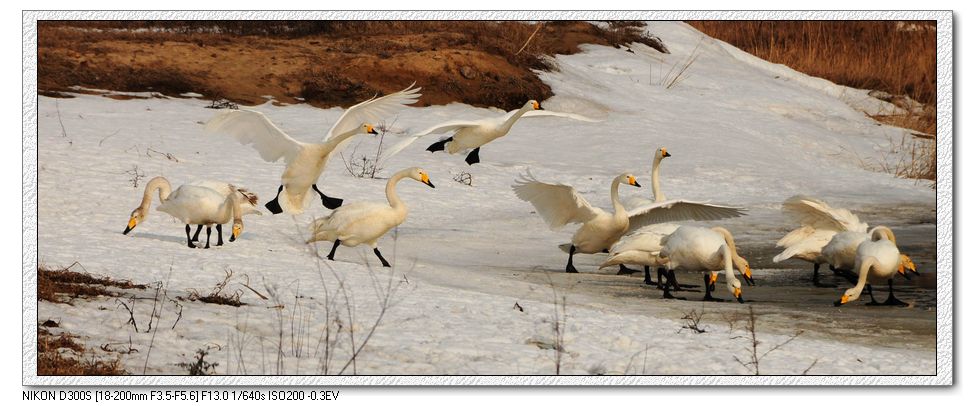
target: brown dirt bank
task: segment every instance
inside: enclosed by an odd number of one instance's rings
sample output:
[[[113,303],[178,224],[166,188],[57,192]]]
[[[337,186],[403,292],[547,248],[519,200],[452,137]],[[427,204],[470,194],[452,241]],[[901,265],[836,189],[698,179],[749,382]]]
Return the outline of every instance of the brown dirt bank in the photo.
[[[154,91],[169,95],[193,91],[213,99],[223,98],[245,104],[263,103],[265,94],[287,103],[304,101],[320,107],[347,106],[374,95],[398,91],[414,81],[424,88],[420,105],[460,102],[478,106],[495,106],[507,109],[516,108],[529,99],[543,100],[553,93],[531,70],[552,68],[545,56],[577,53],[581,43],[617,46],[638,42],[666,51],[657,39],[643,34],[640,22],[614,22],[602,27],[585,22],[566,21],[534,23],[475,21],[156,21],[41,21],[38,26],[38,88],[43,94],[67,90],[74,86],[124,91]]]

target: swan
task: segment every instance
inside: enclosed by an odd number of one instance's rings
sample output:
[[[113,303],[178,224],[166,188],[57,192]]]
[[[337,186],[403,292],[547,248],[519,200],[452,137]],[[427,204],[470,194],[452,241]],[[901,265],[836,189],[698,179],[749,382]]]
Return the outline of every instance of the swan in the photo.
[[[906,276],[905,270],[913,266],[913,262],[905,255],[900,253],[895,243],[892,239],[893,235],[886,227],[879,227],[871,233],[871,240],[860,243],[856,248],[854,268],[859,275],[855,286],[846,290],[841,298],[833,303],[836,307],[858,299],[865,286],[871,299],[870,305],[907,306],[905,302],[895,299],[893,291],[893,276],[897,273]],[[889,295],[885,302],[879,303],[874,299],[871,284],[884,282],[888,283]]]
[[[836,233],[822,249],[822,257],[831,268],[840,272],[848,273],[848,279],[853,279],[855,274],[858,270],[856,263],[858,247],[867,240],[882,238],[889,241],[896,246],[896,238],[892,230],[884,226],[876,226],[868,232],[860,232],[848,231]],[[902,259],[906,269],[917,275],[916,265],[905,254]],[[906,274],[902,274],[906,279],[910,277]]]
[[[429,152],[444,151],[450,154],[455,154],[462,151],[471,150],[464,160],[470,165],[480,162],[479,155],[479,149],[484,145],[507,134],[517,120],[522,118],[551,116],[569,118],[582,121],[595,122],[600,122],[590,118],[575,114],[542,110],[538,102],[534,100],[529,100],[519,109],[511,111],[502,116],[491,117],[478,120],[457,120],[440,123],[418,133],[408,137],[387,150],[381,157],[380,161],[385,161],[424,135],[453,132],[452,136],[440,140],[426,148]]]
[[[678,284],[673,270],[665,270],[666,261],[659,256],[665,238],[682,226],[672,223],[650,225],[623,237],[611,248],[609,257],[599,268],[604,268],[616,265],[629,264],[644,265],[644,282],[649,285],[656,285],[661,289],[666,289],[665,285],[662,281],[663,276],[667,276],[667,283],[676,290],[681,290],[682,286]],[[733,254],[732,260],[735,267],[742,275],[747,284],[754,285],[749,264],[743,257],[739,256],[732,236],[729,234],[723,235]],[[652,282],[650,274],[650,267],[657,267],[657,283]],[[716,228],[715,231],[721,233],[727,233],[724,228]],[[669,294],[665,290],[665,297],[672,298]],[[715,279],[711,279],[712,286]]]
[[[378,248],[377,240],[390,230],[404,222],[408,211],[407,207],[398,197],[395,189],[398,182],[405,178],[411,178],[434,188],[427,173],[420,168],[414,167],[402,170],[393,175],[386,184],[386,195],[388,204],[369,202],[358,202],[339,207],[327,216],[315,220],[312,226],[312,237],[308,239],[307,243],[318,241],[335,241],[327,258],[332,261],[339,244],[352,247],[362,244],[368,244],[381,262],[383,267],[391,267]]]
[[[611,183],[610,194],[614,212],[610,213],[591,205],[571,186],[560,184],[549,184],[538,181],[529,172],[516,182],[512,187],[516,195],[521,199],[531,203],[551,229],[555,230],[569,223],[579,223],[583,225],[573,235],[569,249],[569,258],[565,270],[569,273],[578,273],[572,262],[572,257],[577,252],[591,254],[607,250],[628,230],[630,219],[619,200],[618,191],[619,185],[624,182],[629,186],[641,187],[635,177],[627,172],[615,177]]]
[[[847,209],[833,208],[823,201],[806,196],[798,195],[789,198],[783,204],[782,209],[785,214],[799,223],[800,227],[793,230],[779,240],[775,245],[785,249],[773,258],[773,262],[777,263],[792,258],[799,259],[813,263],[813,282],[815,286],[824,287],[835,287],[835,285],[823,284],[819,282],[819,269],[822,264],[828,262],[823,253],[824,247],[839,233],[850,232],[840,239],[862,235],[863,238],[852,244],[850,265],[852,266],[852,254],[858,244],[865,239],[868,225]]]
[[[205,131],[213,133],[224,133],[234,137],[242,144],[253,146],[265,161],[274,162],[283,159],[286,165],[276,196],[264,206],[275,215],[280,213],[299,214],[303,212],[310,197],[309,189],[314,190],[326,208],[333,209],[342,205],[342,199],[326,196],[316,184],[332,154],[341,150],[354,134],[378,134],[369,122],[378,122],[414,102],[420,97],[419,89],[411,86],[403,90],[386,96],[366,100],[347,109],[329,131],[322,143],[308,143],[297,141],[282,131],[260,112],[248,110],[228,110],[211,119],[205,126]]]
[[[739,303],[744,303],[741,287],[741,283],[734,275],[733,268],[736,266],[743,271],[746,281],[750,280],[750,269],[747,261],[737,255],[731,233],[726,229],[719,227],[707,228],[684,225],[662,239],[663,246],[659,253],[659,258],[667,267],[671,271],[678,269],[690,271],[704,271],[705,301],[721,301],[711,296],[712,286],[717,278],[717,271],[724,269],[728,291],[734,295]],[[667,292],[665,288],[665,298]]]
[[[650,224],[690,220],[701,221],[710,221],[736,217],[744,215],[745,208],[726,206],[680,199],[667,199],[661,190],[659,176],[659,165],[664,158],[672,156],[665,147],[661,147],[655,152],[651,176],[651,184],[654,201],[638,197],[630,197],[624,205],[630,213],[631,221],[630,228],[635,230]]]
[[[205,248],[209,248],[210,244],[211,226],[215,224],[218,234],[218,246],[223,245],[222,234],[222,224],[233,221],[231,243],[235,240],[243,230],[242,214],[246,205],[253,206],[257,205],[257,196],[242,188],[210,182],[202,183],[220,187],[213,188],[197,184],[186,184],[172,191],[169,181],[162,177],[155,177],[147,184],[142,203],[132,213],[128,224],[123,234],[130,232],[136,225],[145,219],[153,192],[158,191],[161,202],[157,209],[168,214],[184,223],[188,247],[196,248],[190,235],[191,224],[207,227],[207,240]]]
[[[672,156],[664,146],[655,150],[651,173],[651,184],[653,200],[649,200],[638,196],[634,196],[624,201],[624,207],[630,210],[631,218],[630,229],[636,232],[650,225],[667,224],[664,222],[689,220],[702,221],[717,220],[736,217],[744,215],[745,208],[726,206],[680,199],[674,199],[668,200],[662,191],[660,185],[659,167],[663,159]],[[619,275],[635,272],[621,263]],[[680,285],[671,279],[675,275],[669,275],[667,279],[672,282],[676,290],[680,290]],[[678,225],[671,225],[668,229],[672,232]],[[645,281],[649,282],[649,277],[645,277]],[[652,248],[655,253],[659,248]]]

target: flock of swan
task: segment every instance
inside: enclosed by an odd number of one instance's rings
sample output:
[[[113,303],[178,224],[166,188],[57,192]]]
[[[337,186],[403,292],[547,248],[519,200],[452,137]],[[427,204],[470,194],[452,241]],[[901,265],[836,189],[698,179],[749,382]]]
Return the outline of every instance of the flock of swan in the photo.
[[[570,185],[540,182],[529,170],[511,185],[517,198],[530,203],[545,223],[554,230],[571,223],[579,225],[568,244],[561,246],[568,254],[565,272],[578,273],[572,258],[577,254],[610,254],[599,268],[618,267],[620,275],[638,272],[625,265],[643,266],[645,284],[656,285],[666,298],[676,298],[669,292],[694,287],[677,283],[675,271],[700,272],[703,278],[704,301],[723,301],[711,295],[720,273],[724,273],[727,290],[738,302],[744,303],[741,281],[734,275],[736,269],[748,285],[754,285],[748,262],[738,254],[732,234],[723,227],[707,228],[676,223],[684,221],[713,221],[745,215],[744,208],[680,199],[667,199],[661,191],[659,170],[662,160],[672,156],[664,147],[654,152],[651,171],[652,199],[634,197],[620,201],[619,186],[642,187],[633,174],[623,173],[609,181],[611,211],[592,206]],[[419,89],[412,85],[401,91],[367,100],[347,109],[319,143],[299,142],[285,133],[260,112],[248,110],[225,110],[206,123],[205,132],[229,135],[244,145],[251,145],[265,161],[286,163],[276,195],[263,206],[273,214],[301,214],[316,197],[330,213],[313,221],[307,243],[326,240],[333,243],[327,258],[333,260],[338,246],[369,245],[384,267],[391,267],[378,248],[378,239],[407,219],[408,209],[395,192],[398,182],[408,178],[434,188],[427,171],[414,167],[398,171],[386,182],[386,202],[345,202],[340,198],[327,195],[316,185],[331,156],[358,134],[378,134],[373,124],[388,118],[420,99]],[[918,273],[911,259],[898,250],[893,232],[883,225],[870,230],[853,214],[810,197],[796,196],[783,203],[783,211],[800,225],[776,243],[784,250],[774,258],[775,263],[794,258],[814,263],[814,285],[836,287],[818,281],[821,263],[856,285],[834,303],[838,306],[858,299],[865,287],[873,305],[906,305],[894,297],[892,281],[896,273],[908,278],[906,270]],[[166,178],[157,177],[147,182],[140,205],[133,211],[123,234],[128,234],[146,218],[155,193],[161,203],[156,207],[184,224],[188,247],[196,249],[203,226],[207,231],[205,249],[210,247],[211,227],[217,228],[217,245],[223,245],[222,225],[232,222],[231,243],[243,232],[243,215],[262,214],[257,206],[258,197],[247,189],[223,182],[197,180],[174,189]],[[503,136],[522,118],[550,116],[589,122],[597,121],[580,115],[543,110],[538,102],[531,99],[521,108],[503,115],[479,120],[448,121],[409,136],[384,152],[381,159],[386,160],[425,135],[450,133],[425,150],[453,154],[469,151],[465,161],[470,165],[480,162],[479,148]],[[889,297],[885,302],[874,301],[871,283],[888,283]],[[656,282],[651,278],[651,267],[657,270]],[[191,225],[198,226],[191,237]]]

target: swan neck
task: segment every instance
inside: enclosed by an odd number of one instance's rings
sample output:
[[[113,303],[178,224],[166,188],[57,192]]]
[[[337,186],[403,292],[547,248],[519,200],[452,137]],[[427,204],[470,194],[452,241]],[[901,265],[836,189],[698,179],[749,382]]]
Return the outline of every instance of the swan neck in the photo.
[[[148,209],[151,203],[153,193],[158,190],[158,194],[160,202],[166,201],[171,193],[171,185],[169,181],[163,177],[159,176],[152,179],[147,183],[144,191],[144,195],[140,207],[145,213]]]
[[[666,199],[660,187],[659,174],[659,167],[663,157],[655,157],[652,167],[651,180],[652,192],[654,196],[654,202],[662,202]]]
[[[877,261],[875,257],[866,257],[862,261],[858,270],[859,274],[857,283],[854,288],[850,289],[850,300],[857,300],[866,284],[870,267],[876,264]]]
[[[410,173],[410,169],[402,170],[393,175],[387,182],[385,191],[387,199],[391,207],[395,209],[405,208],[405,206],[399,198],[396,192],[396,184]]]
[[[626,211],[619,198],[619,187],[623,178],[617,176],[612,183],[610,192],[611,196],[611,200],[616,216],[621,214],[626,215]]]
[[[726,244],[723,248],[724,253],[723,257],[724,263],[724,269],[726,280],[729,285],[732,285],[732,281],[737,279],[736,278],[733,271],[733,259],[736,255],[732,247],[731,247]]]
[[[515,122],[525,114],[534,108],[529,105],[525,106],[518,110],[513,114],[504,122],[501,129],[505,132],[509,131]]]
[[[873,228],[870,232],[872,242],[873,241],[877,241],[881,239],[885,239],[889,240],[896,245],[896,238],[893,233],[892,230],[887,227],[883,226],[878,226]]]

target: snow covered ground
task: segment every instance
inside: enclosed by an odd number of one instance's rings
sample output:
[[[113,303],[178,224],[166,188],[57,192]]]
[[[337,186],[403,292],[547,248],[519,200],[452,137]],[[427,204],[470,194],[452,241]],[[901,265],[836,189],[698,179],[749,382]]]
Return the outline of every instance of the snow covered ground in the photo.
[[[274,194],[284,165],[264,163],[255,151],[228,138],[204,133],[202,124],[216,113],[205,100],[159,98],[116,100],[92,94],[68,99],[39,98],[38,261],[52,268],[78,262],[89,272],[144,283],[160,281],[164,289],[126,293],[138,328],[128,324],[130,313],[113,299],[39,304],[38,321],[54,319],[89,346],[138,349],[120,356],[127,370],[136,374],[183,374],[197,349],[207,349],[218,374],[554,374],[556,365],[553,320],[564,321],[560,374],[754,374],[736,360],[750,356],[744,320],[748,305],[697,302],[700,293],[687,293],[688,301],[665,301],[641,280],[594,269],[603,256],[576,256],[580,275],[562,274],[566,255],[556,247],[569,240],[573,227],[553,233],[509,187],[529,167],[539,180],[572,184],[595,206],[609,207],[608,183],[625,170],[648,179],[653,150],[664,145],[672,155],[662,166],[662,188],[670,196],[744,206],[751,215],[723,224],[746,239],[744,250],[768,251],[789,226],[778,212],[781,201],[797,192],[816,196],[842,207],[876,213],[873,223],[909,226],[935,209],[935,194],[928,185],[864,169],[862,160],[880,159],[907,131],[875,123],[862,112],[894,108],[867,95],[752,58],[681,23],[654,22],[646,29],[662,38],[672,54],[666,55],[639,45],[632,51],[589,45],[581,54],[556,57],[559,71],[539,73],[557,94],[542,107],[603,118],[600,124],[541,117],[517,123],[509,135],[482,148],[482,163],[468,168],[462,157],[423,151],[436,137],[423,139],[388,161],[376,180],[351,177],[340,159],[333,159],[318,184],[326,194],[352,201],[382,201],[385,177],[406,166],[421,166],[429,172],[436,190],[413,182],[400,183],[398,191],[411,210],[407,221],[379,244],[395,269],[384,270],[367,247],[339,248],[335,263],[323,260],[331,244],[305,245],[308,223],[328,210],[315,204],[301,216],[248,216],[240,240],[207,250],[186,248],[182,225],[156,210],[128,236],[121,233],[149,178],[163,175],[177,185],[200,179],[222,180],[251,189],[265,202]],[[761,283],[807,273],[806,264],[784,263],[804,270],[755,269],[756,286],[743,292],[756,311],[761,352],[805,332],[761,360],[761,374],[935,374],[934,306],[905,309],[866,309],[861,302],[834,309],[843,287],[794,296]],[[342,110],[267,104],[255,107],[298,140],[319,140]],[[493,110],[453,104],[409,109],[387,123],[393,132],[407,134],[442,121],[499,114]],[[239,292],[245,306],[235,307],[182,300],[193,291],[207,293],[232,270],[225,293]],[[391,306],[353,365],[349,353],[366,338],[390,289]],[[373,156],[379,140],[362,136],[350,144],[344,155]],[[689,311],[704,312],[702,335],[683,328]],[[693,55],[697,57],[673,87],[667,84]],[[934,243],[934,226],[929,224],[916,231]],[[466,171],[474,179],[471,187],[452,180]],[[622,196],[651,193],[647,189],[622,188]],[[933,264],[931,252],[914,259]],[[327,325],[334,342],[321,338]],[[326,347],[332,359],[325,370]],[[148,330],[151,313],[159,317]],[[699,284],[695,274],[683,279]]]

